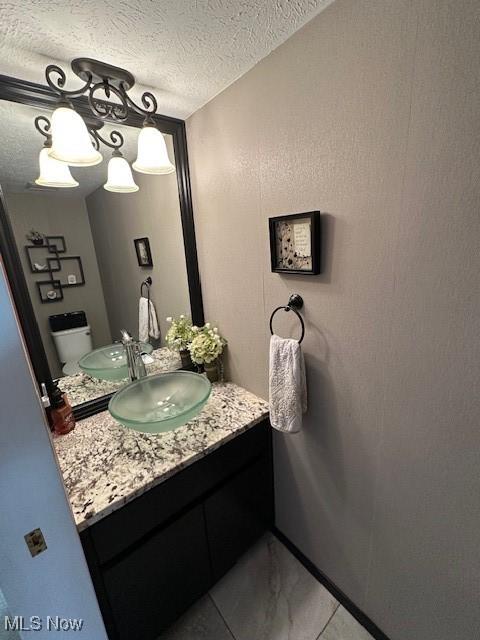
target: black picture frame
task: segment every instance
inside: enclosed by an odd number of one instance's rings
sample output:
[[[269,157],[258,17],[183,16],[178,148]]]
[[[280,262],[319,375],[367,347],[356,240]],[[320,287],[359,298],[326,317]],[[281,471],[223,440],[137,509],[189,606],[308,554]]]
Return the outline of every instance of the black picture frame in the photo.
[[[271,271],[275,273],[285,274],[306,275],[319,275],[321,268],[321,224],[320,211],[310,211],[306,212],[279,216],[269,218],[270,256],[271,254]],[[285,257],[280,257],[278,252],[279,244],[283,244],[283,240],[279,238],[279,230],[282,224],[288,229],[293,232],[293,225],[303,220],[310,224],[310,236],[309,240],[310,250],[310,255],[300,257],[308,260],[308,266],[300,268],[298,265],[300,258],[295,251],[294,239],[291,236],[285,239],[285,248],[288,247]],[[288,237],[294,234],[288,233]]]
[[[7,204],[0,185],[0,250],[24,337],[38,386],[44,383],[50,393],[54,387],[53,381],[37,321],[30,296],[11,223],[9,218]],[[162,133],[171,135],[173,139],[180,209],[192,319],[193,324],[200,326],[204,324],[203,300],[200,280],[192,202],[191,187],[185,121],[176,118],[155,114],[150,118]],[[52,111],[58,106],[59,95],[49,87],[22,79],[0,74],[0,100],[19,103]],[[74,406],[74,414],[77,420],[90,416],[107,409],[111,393],[102,397]],[[85,117],[91,116],[88,98],[83,96],[70,99],[77,113]],[[131,110],[123,124],[142,129],[144,117]],[[115,120],[108,116],[105,121],[115,124]]]
[[[85,285],[85,277],[81,257],[79,256],[69,256],[57,255],[55,258],[51,257],[46,260],[48,264],[51,272],[62,272],[62,262],[71,261],[76,261],[78,265],[78,270],[80,277],[80,281],[73,284],[66,282],[60,282],[62,288],[68,288],[81,286]],[[58,268],[53,268],[51,264],[58,263]]]
[[[153,267],[153,263],[149,240],[149,238],[147,237],[140,238],[134,239],[135,248],[138,264],[141,267]]]

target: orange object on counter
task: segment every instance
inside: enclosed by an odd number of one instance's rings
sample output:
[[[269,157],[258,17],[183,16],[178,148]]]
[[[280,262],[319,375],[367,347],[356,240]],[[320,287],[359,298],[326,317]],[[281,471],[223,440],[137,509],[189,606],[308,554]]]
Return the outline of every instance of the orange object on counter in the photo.
[[[49,417],[52,430],[58,435],[65,435],[74,429],[75,425],[75,420],[72,408],[65,393],[63,393],[57,386],[54,390],[51,396],[51,406],[49,412]]]

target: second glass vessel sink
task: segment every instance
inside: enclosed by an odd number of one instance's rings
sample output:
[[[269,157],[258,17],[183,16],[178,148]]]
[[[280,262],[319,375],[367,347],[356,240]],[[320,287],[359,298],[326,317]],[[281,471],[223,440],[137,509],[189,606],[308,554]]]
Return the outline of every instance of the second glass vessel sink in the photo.
[[[199,413],[207,401],[211,391],[211,384],[205,376],[186,371],[176,371],[146,377],[129,384],[115,394],[111,399],[108,407],[110,414],[124,426],[146,433],[161,433],[174,430],[189,421]]]
[[[103,380],[118,381],[128,378],[128,369],[125,349],[122,343],[115,343],[94,350],[81,357],[78,363],[81,370],[91,377]],[[143,352],[150,354],[153,350],[153,346],[148,343],[140,343]]]

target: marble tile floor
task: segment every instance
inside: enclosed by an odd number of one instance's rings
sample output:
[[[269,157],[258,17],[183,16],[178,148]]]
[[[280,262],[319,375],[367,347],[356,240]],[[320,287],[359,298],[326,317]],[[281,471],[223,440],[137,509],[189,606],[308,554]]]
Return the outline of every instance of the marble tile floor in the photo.
[[[209,593],[188,610],[174,625],[161,635],[158,640],[374,640],[371,636],[298,561],[273,535],[268,534],[246,553],[227,575],[218,582]]]

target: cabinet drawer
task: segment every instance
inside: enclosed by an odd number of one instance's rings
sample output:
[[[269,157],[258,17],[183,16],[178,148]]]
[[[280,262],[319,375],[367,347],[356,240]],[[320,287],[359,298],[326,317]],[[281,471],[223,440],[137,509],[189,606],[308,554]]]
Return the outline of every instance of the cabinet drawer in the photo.
[[[201,505],[196,507],[164,529],[156,533],[112,565],[103,568],[103,579],[118,635],[118,640],[131,640],[136,637],[145,640],[153,640],[185,610],[209,588],[211,580],[203,510]]]
[[[205,501],[205,515],[213,578],[215,582],[230,569],[240,556],[265,530],[273,525],[273,479],[271,454],[264,455],[225,484]]]
[[[90,527],[91,538],[100,564],[108,562],[180,512],[251,461],[269,449],[271,436],[267,420],[250,429],[162,483]]]

